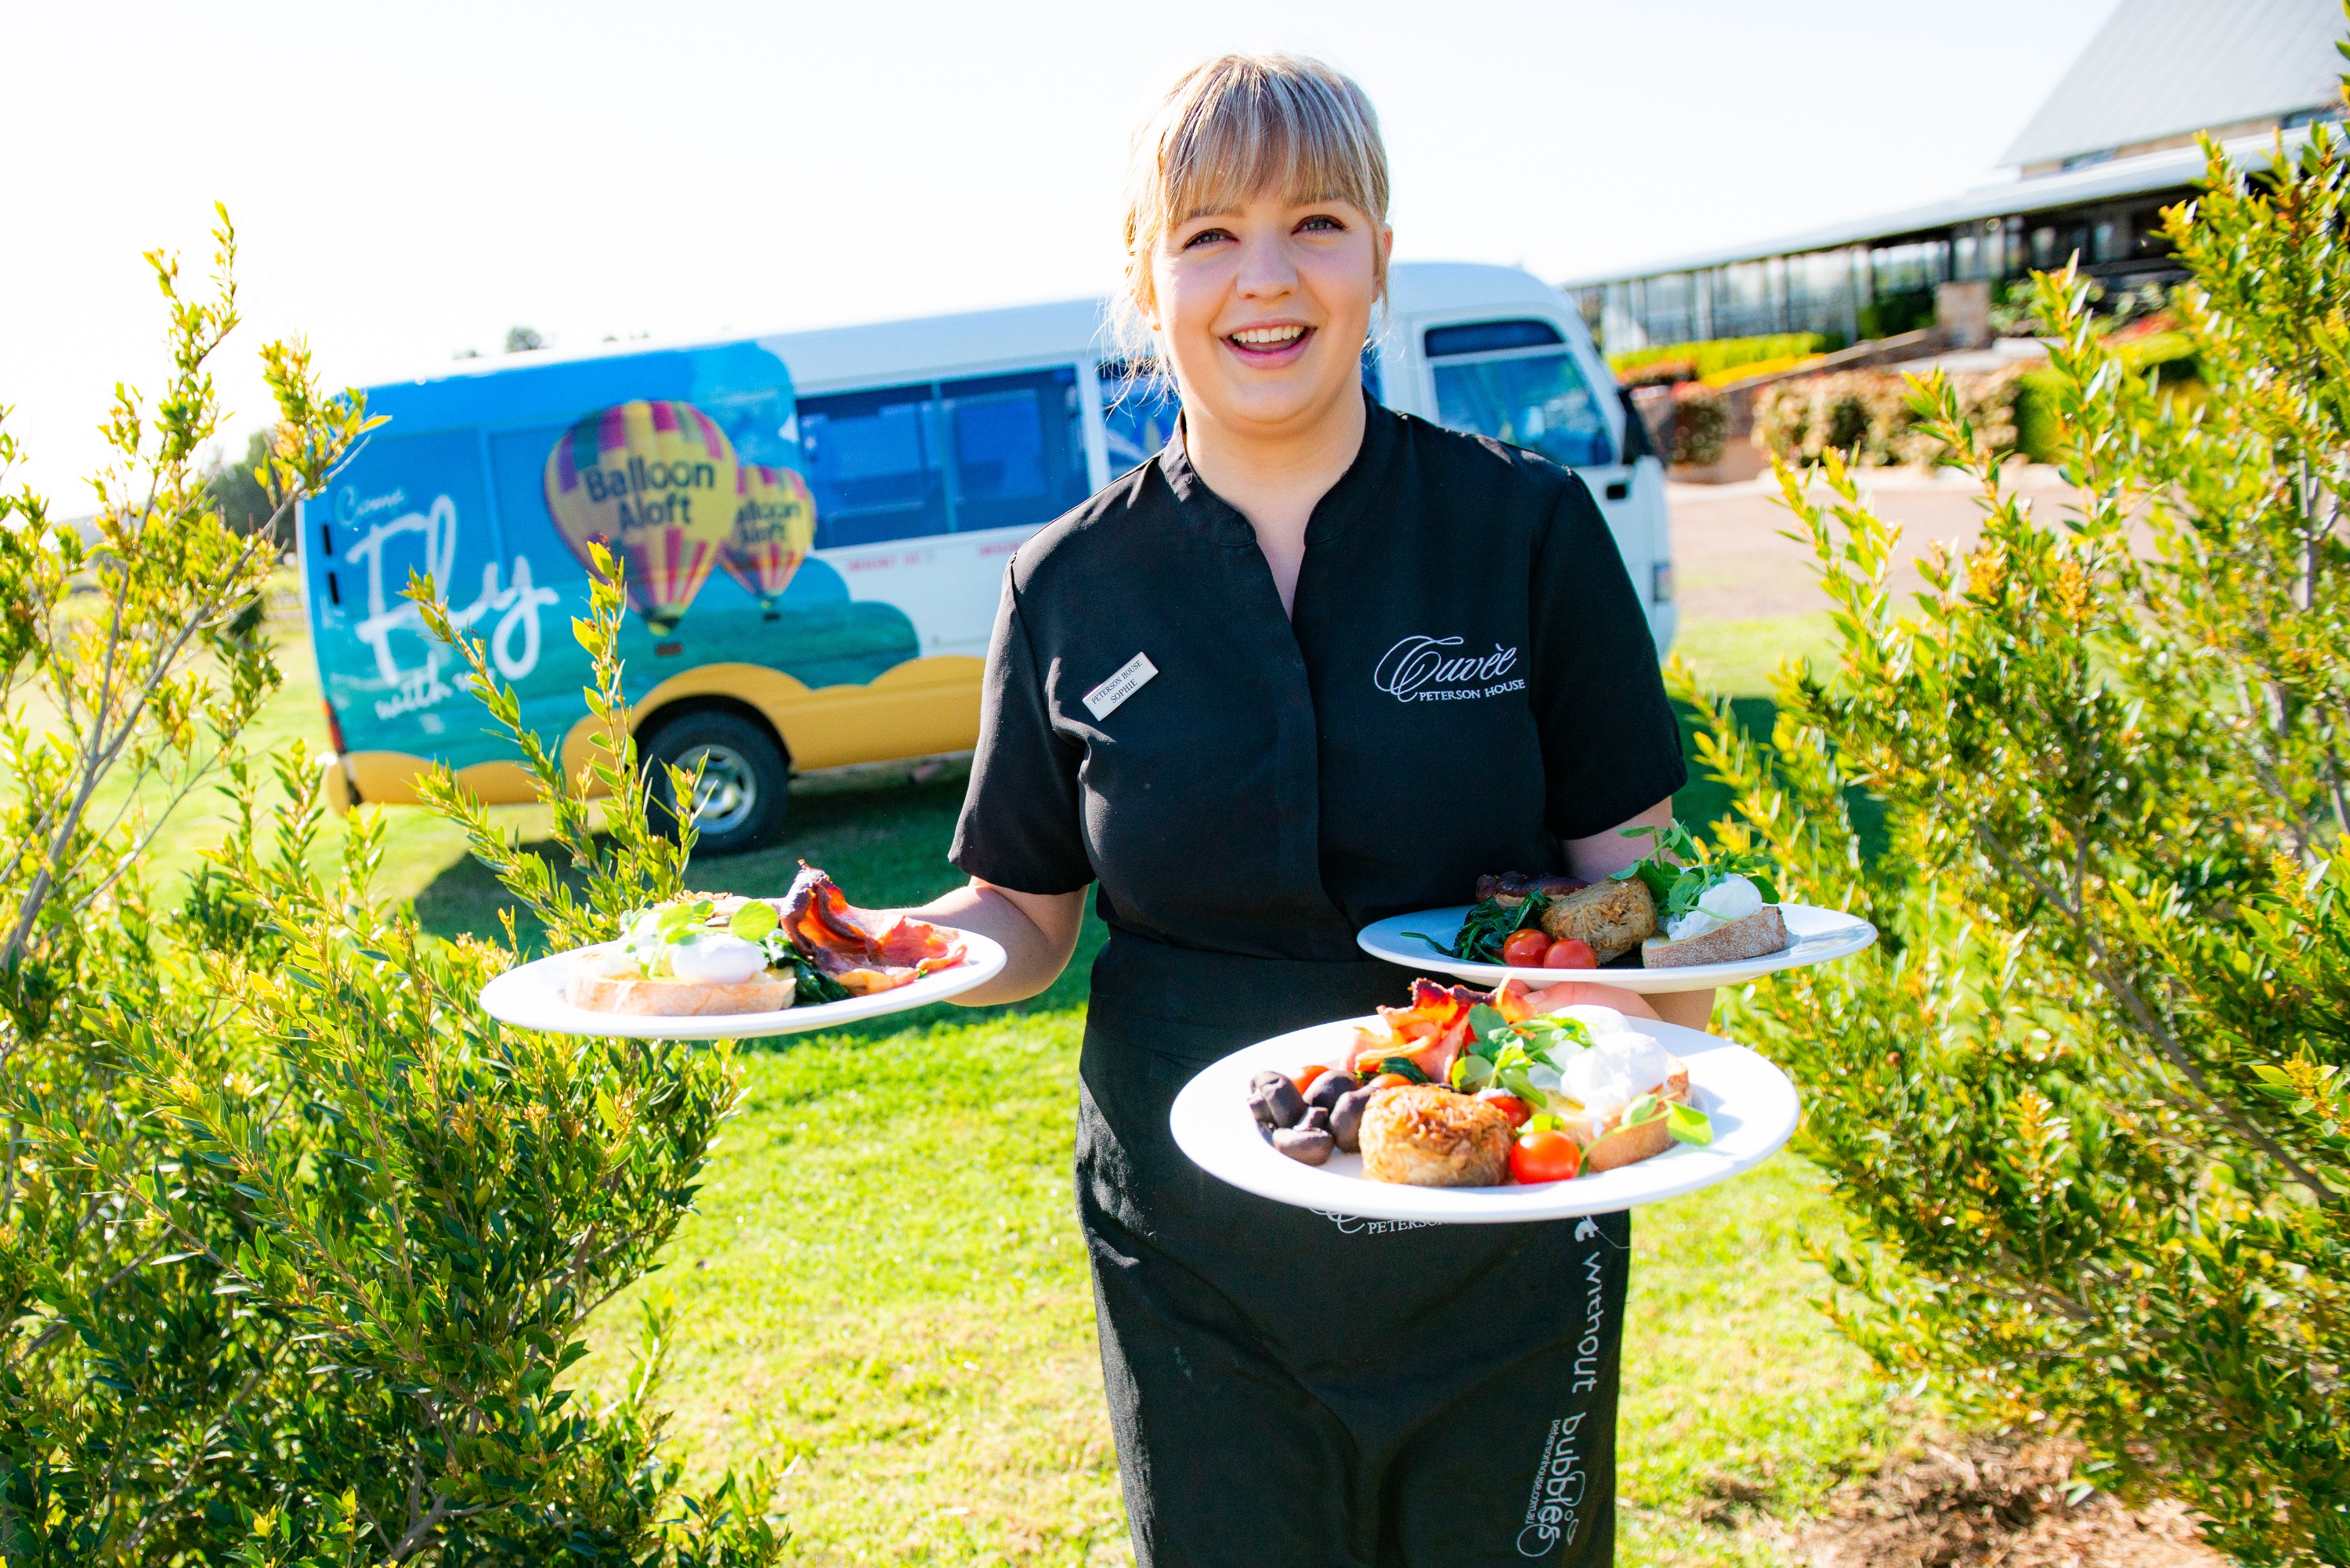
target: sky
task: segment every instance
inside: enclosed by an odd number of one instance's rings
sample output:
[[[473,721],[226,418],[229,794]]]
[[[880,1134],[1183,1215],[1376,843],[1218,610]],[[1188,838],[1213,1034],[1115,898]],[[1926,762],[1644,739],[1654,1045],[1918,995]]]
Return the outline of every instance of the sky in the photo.
[[[258,354],[270,337],[305,334],[332,386],[427,374],[464,349],[498,353],[509,326],[529,325],[557,348],[790,329],[1101,294],[1117,282],[1118,197],[1129,130],[1182,68],[1226,49],[1315,53],[1356,76],[1379,109],[1391,158],[1398,258],[1513,263],[1553,281],[1906,206],[1977,185],[2116,0],[1619,0],[1198,1],[1159,7],[997,0],[544,5],[515,3],[40,5],[0,5],[0,131],[14,221],[0,254],[0,404],[27,458],[5,477],[83,514],[114,384],[162,385],[164,318],[142,252],[178,250],[186,285],[209,275],[212,202],[224,202],[238,227],[241,327],[214,362],[234,446],[271,419]]]

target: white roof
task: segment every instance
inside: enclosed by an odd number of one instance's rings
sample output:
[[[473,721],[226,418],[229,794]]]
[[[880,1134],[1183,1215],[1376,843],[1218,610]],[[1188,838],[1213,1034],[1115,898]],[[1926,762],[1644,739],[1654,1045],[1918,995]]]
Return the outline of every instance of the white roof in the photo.
[[[2123,0],[2000,160],[2009,165],[2034,164],[2339,103],[2343,61],[2334,46],[2345,23],[2339,0]]]
[[[1827,249],[1995,217],[2017,215],[2194,185],[2207,168],[2200,146],[2192,145],[2124,160],[2114,160],[2057,173],[2002,182],[1918,207],[1837,223],[1812,231],[1569,279],[1558,286],[1571,288],[1713,267],[1766,257]],[[2275,138],[2269,134],[2243,137],[2223,144],[2238,163],[2265,169]],[[2310,133],[2306,126],[2282,133],[2288,151],[2299,148]]]

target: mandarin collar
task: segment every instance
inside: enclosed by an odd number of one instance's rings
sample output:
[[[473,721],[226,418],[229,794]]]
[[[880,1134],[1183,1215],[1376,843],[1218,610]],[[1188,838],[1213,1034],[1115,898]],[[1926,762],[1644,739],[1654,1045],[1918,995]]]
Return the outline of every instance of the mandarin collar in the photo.
[[[1338,480],[1316,503],[1305,532],[1306,545],[1326,543],[1360,514],[1381,488],[1382,477],[1397,444],[1401,417],[1377,400],[1366,388],[1361,390],[1366,403],[1366,421],[1359,451]],[[1194,516],[1226,545],[1257,545],[1253,529],[1239,511],[1212,491],[1190,462],[1186,448],[1180,414],[1156,463],[1185,516]]]

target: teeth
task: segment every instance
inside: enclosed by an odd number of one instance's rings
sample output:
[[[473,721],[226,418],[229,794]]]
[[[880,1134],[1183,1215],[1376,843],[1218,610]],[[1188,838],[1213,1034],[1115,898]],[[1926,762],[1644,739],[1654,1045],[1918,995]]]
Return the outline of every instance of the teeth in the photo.
[[[1305,329],[1301,326],[1285,326],[1243,329],[1232,335],[1235,342],[1253,346],[1267,346],[1286,343],[1302,337]]]

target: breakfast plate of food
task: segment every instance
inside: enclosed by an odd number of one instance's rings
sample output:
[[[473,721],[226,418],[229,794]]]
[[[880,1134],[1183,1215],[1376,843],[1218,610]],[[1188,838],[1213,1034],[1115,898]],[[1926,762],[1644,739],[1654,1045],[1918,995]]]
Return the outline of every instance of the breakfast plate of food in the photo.
[[[1007,957],[1001,946],[983,935],[854,907],[825,872],[804,866],[788,892],[777,899],[691,892],[629,916],[618,940],[546,956],[501,974],[483,988],[480,1003],[494,1018],[522,1028],[574,1034],[673,1039],[752,1038],[805,1032],[919,1007],[967,992],[1000,973]]]
[[[1491,985],[1515,979],[1538,987],[1565,977],[1637,992],[1683,992],[1739,984],[1776,971],[1846,959],[1872,946],[1877,935],[1872,923],[1842,911],[1779,901],[1761,857],[1708,850],[1678,826],[1625,830],[1654,838],[1649,855],[1613,877],[1593,884],[1570,877],[1500,873],[1478,877],[1474,903],[1397,916],[1367,925],[1357,935],[1358,946],[1376,959]]]
[[[1760,1054],[1715,1036],[1597,1006],[1567,1004],[1565,986],[1545,992],[1512,980],[1491,992],[1416,979],[1409,1006],[1296,1031],[1247,1047],[1204,1068],[1176,1096],[1170,1130],[1186,1155],[1209,1173],[1263,1198],[1326,1213],[1444,1223],[1525,1221],[1604,1213],[1676,1197],[1737,1176],[1773,1154],[1794,1132],[1801,1107],[1793,1083]]]

